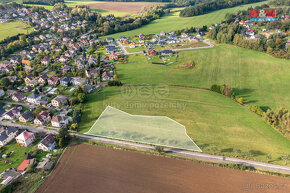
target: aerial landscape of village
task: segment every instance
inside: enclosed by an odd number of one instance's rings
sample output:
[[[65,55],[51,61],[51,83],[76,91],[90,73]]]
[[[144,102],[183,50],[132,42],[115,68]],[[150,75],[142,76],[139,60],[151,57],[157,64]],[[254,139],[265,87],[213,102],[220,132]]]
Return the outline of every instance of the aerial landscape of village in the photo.
[[[290,193],[290,0],[0,0],[0,193],[212,193]]]

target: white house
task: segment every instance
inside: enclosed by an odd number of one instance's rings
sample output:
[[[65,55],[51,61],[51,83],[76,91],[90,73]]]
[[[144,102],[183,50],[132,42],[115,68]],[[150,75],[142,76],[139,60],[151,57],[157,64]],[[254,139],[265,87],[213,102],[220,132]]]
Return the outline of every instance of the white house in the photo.
[[[5,95],[5,91],[2,89],[0,89],[0,97],[1,97]]]
[[[30,94],[27,98],[27,102],[35,104],[40,100],[41,100],[41,96],[37,94]]]
[[[0,146],[3,146],[7,144],[16,137],[18,130],[16,127],[6,127],[2,126],[0,129]]]
[[[22,146],[26,147],[31,145],[35,140],[36,138],[35,139],[35,134],[31,132],[25,131],[23,132],[19,135],[16,138],[17,143],[21,145]]]
[[[60,127],[68,125],[71,120],[71,119],[70,117],[57,115],[58,116],[54,116],[51,120],[51,123],[53,127]]]
[[[54,150],[55,146],[56,148],[56,144],[55,137],[52,135],[48,135],[43,139],[42,139],[40,143],[38,145],[38,149],[40,149],[44,151],[50,151]]]

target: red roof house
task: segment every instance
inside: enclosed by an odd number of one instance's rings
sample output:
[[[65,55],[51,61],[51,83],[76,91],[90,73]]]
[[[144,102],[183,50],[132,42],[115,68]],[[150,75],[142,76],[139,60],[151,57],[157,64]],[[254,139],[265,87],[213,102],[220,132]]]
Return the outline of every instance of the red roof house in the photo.
[[[17,170],[21,171],[25,171],[28,166],[30,162],[30,160],[29,159],[25,159],[19,166],[17,169]]]

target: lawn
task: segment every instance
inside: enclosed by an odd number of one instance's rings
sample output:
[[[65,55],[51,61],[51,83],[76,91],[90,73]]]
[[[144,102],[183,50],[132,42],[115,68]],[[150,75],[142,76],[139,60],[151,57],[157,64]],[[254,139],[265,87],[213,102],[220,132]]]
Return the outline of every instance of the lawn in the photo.
[[[234,88],[237,95],[245,98],[248,104],[254,103],[266,108],[270,107],[274,109],[281,107],[285,107],[290,109],[290,78],[289,74],[290,70],[290,64],[289,60],[280,59],[272,57],[260,52],[245,49],[229,45],[219,45],[213,48],[196,50],[184,51],[179,52],[177,61],[172,65],[166,66],[154,65],[147,61],[145,57],[141,53],[137,56],[129,56],[127,64],[118,65],[117,70],[118,76],[124,84],[157,84],[161,83],[186,85],[204,87],[208,88],[213,84],[227,84]],[[193,68],[189,69],[176,69],[175,66],[180,65],[184,65],[192,61],[197,65]]]
[[[5,145],[1,151],[3,153],[14,151],[14,152],[11,156],[6,159],[13,162],[11,163],[13,164],[9,164],[1,161],[0,164],[0,173],[9,168],[16,168],[22,163],[25,158],[25,152],[30,152],[33,148],[35,146],[24,147],[17,145],[15,138],[14,140],[7,145]]]
[[[25,34],[27,33],[27,31],[26,27],[29,26],[24,23],[19,21],[13,21],[15,22],[4,23],[0,23],[0,41],[4,39],[9,36],[11,37],[12,36],[16,35],[20,33]],[[28,31],[29,33],[31,30],[31,28],[29,28]]]
[[[272,156],[271,160],[275,163],[282,163],[280,156],[288,155],[290,151],[290,142],[268,125],[257,115],[251,112],[246,108],[223,96],[209,91],[193,89],[172,87],[109,87],[98,93],[92,93],[84,107],[82,121],[80,125],[80,132],[83,133],[87,132],[107,106],[109,105],[134,115],[166,116],[182,124],[186,127],[187,133],[197,145],[201,148],[203,152],[207,153],[231,156],[236,156],[247,159],[254,159],[262,161],[266,161],[269,154]]]
[[[194,17],[179,17],[179,12],[176,12],[170,13],[164,16],[159,19],[153,21],[149,24],[141,27],[134,30],[118,33],[109,36],[116,38],[118,38],[122,36],[128,37],[138,35],[141,33],[146,34],[154,34],[159,33],[163,31],[167,32],[171,30],[179,30],[188,27],[201,27],[205,25],[211,25],[216,23],[220,23],[224,19],[226,14],[229,13],[233,13],[237,11],[238,10],[244,10],[251,6],[254,7],[265,3],[267,2],[258,2],[260,3],[249,4],[232,8],[215,11],[208,14],[196,16]]]

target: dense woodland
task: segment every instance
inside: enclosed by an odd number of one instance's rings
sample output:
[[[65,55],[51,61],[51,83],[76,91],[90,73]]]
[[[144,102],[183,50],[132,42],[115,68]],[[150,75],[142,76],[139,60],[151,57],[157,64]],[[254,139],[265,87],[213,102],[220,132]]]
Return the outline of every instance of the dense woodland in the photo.
[[[215,1],[210,1],[197,4],[193,6],[188,7],[184,9],[180,12],[180,16],[184,17],[188,17],[200,15],[204,14],[217,10],[234,7],[239,5],[248,4],[264,1],[265,0],[213,0]]]
[[[290,6],[290,0],[272,0],[274,1],[270,1],[269,4],[269,5],[276,6]]]
[[[57,3],[64,3],[64,0],[23,0],[21,1],[25,4],[31,4],[46,5],[52,5],[52,6],[56,4]]]

